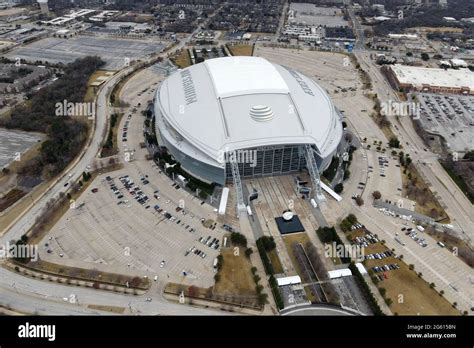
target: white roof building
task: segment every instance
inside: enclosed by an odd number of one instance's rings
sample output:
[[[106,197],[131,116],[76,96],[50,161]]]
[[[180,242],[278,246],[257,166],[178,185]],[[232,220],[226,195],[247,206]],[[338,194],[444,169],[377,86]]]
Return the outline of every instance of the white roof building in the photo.
[[[390,17],[384,16],[377,16],[373,18],[375,19],[373,20],[381,22],[386,21],[391,19]]]
[[[301,278],[298,276],[290,276],[288,277],[277,278],[276,280],[278,285],[279,286],[294,285],[302,283],[301,282]]]
[[[443,17],[443,20],[449,22],[456,22],[456,19],[453,17]]]
[[[239,149],[277,144],[300,144],[308,143],[316,145],[322,157],[331,153],[337,148],[342,134],[342,128],[339,115],[325,90],[308,77],[289,68],[273,64],[262,58],[256,57],[227,57],[207,60],[203,63],[192,66],[170,76],[161,85],[157,93],[157,105],[165,121],[180,135],[179,139],[186,139],[195,149],[188,148],[179,140],[180,151],[187,152],[193,157],[198,156],[201,161],[220,166],[216,161],[220,153]]]
[[[348,268],[344,268],[346,269],[340,269],[329,271],[328,270],[329,279],[342,278],[340,277],[352,276],[352,273],[350,269]]]
[[[470,90],[470,94],[474,92],[474,73],[467,69],[457,69],[459,70],[449,69],[429,68],[410,66],[396,64],[390,67],[392,71],[395,75],[399,83],[421,88],[424,86],[432,86],[449,89],[458,88],[458,89],[467,88]]]
[[[450,59],[451,66],[454,67],[459,67],[466,68],[468,67],[468,63],[464,60],[463,59],[453,58],[454,59]]]
[[[388,34],[388,37],[392,39],[399,39],[416,40],[418,37],[418,35],[414,34]]]

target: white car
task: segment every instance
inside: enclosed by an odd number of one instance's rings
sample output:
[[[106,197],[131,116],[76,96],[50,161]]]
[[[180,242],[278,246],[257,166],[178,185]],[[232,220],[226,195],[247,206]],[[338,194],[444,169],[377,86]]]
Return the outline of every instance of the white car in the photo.
[[[160,264],[160,268],[163,268],[165,265],[165,260],[162,260]]]

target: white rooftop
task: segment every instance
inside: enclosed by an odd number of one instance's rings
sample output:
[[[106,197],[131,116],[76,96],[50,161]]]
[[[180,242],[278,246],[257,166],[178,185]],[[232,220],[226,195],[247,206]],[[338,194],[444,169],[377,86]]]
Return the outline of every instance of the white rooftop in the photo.
[[[351,276],[352,274],[351,270],[348,268],[344,268],[346,269],[340,269],[329,271],[328,270],[329,279],[333,279],[342,277]]]
[[[245,94],[258,93],[289,93],[288,87],[283,79],[274,66],[266,60],[262,58],[240,56],[242,57],[235,57],[230,60],[226,59],[210,59],[205,61],[205,64],[213,81],[217,96],[221,98]]]
[[[163,117],[179,134],[175,144],[181,151],[196,157],[199,153],[203,153],[213,162],[220,152],[240,149],[279,144],[315,144],[323,157],[335,150],[342,135],[341,122],[332,102],[325,91],[310,78],[291,69],[269,62],[262,58],[254,57],[227,57],[211,59],[177,72],[166,79],[158,89],[156,106]],[[192,144],[195,149],[186,148],[187,144]],[[187,142],[179,140],[183,137]]]
[[[302,283],[301,282],[301,278],[298,276],[287,276],[289,277],[276,278],[278,286],[293,285]]]
[[[454,88],[468,87],[471,91],[474,90],[474,73],[467,69],[448,69],[448,70],[437,68],[429,68],[410,66],[395,64],[391,68],[400,83],[407,84],[411,84],[417,86],[422,86],[423,84],[442,87],[456,87]]]

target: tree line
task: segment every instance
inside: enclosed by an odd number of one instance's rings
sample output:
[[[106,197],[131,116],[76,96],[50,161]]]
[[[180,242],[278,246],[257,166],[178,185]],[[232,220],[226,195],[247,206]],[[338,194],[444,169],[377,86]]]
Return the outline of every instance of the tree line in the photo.
[[[47,134],[48,138],[41,146],[40,155],[30,161],[26,166],[28,174],[40,176],[54,176],[67,166],[70,161],[78,154],[86,138],[87,132],[87,124],[78,118],[56,115],[56,103],[61,103],[65,100],[72,103],[83,102],[88,86],[88,81],[93,72],[105,64],[99,57],[85,57],[67,65],[62,76],[52,84],[39,90],[30,100],[13,108],[9,119],[0,122],[0,126],[8,128],[39,132]]]

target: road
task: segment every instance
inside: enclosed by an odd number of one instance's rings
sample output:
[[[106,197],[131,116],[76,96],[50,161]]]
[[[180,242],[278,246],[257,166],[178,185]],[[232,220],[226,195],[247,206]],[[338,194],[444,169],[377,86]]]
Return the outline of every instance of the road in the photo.
[[[418,271],[423,273],[424,279],[428,282],[434,282],[438,290],[443,290],[447,299],[451,302],[458,302],[458,308],[469,312],[473,302],[472,281],[472,270],[461,260],[445,249],[439,248],[434,240],[428,236],[423,236],[428,240],[429,247],[422,248],[407,237],[401,236],[407,245],[402,246],[394,240],[396,233],[400,232],[401,221],[386,216],[370,206],[372,189],[381,188],[377,182],[378,176],[374,172],[366,186],[367,190],[363,194],[366,204],[359,208],[346,196],[356,192],[357,181],[367,182],[368,166],[371,158],[364,149],[361,154],[357,152],[352,165],[351,173],[355,174],[348,184],[346,190],[345,198],[341,207],[345,211],[344,215],[353,212],[370,231],[378,234],[385,240],[389,248],[394,248],[399,254],[403,254],[406,264],[413,263]],[[415,131],[412,121],[409,117],[392,118],[392,131],[399,138],[405,153],[409,153],[415,166],[438,198],[453,222],[452,223],[465,239],[470,240],[473,234],[474,210],[472,205],[447,174],[438,162],[438,156],[429,150]],[[399,101],[398,97],[375,63],[370,58],[370,51],[366,50],[363,44],[363,30],[351,10],[349,13],[354,23],[354,28],[358,37],[356,48],[354,54],[362,68],[368,73],[372,80],[373,92],[377,94],[380,102]],[[359,122],[352,122],[348,122],[355,125],[356,133],[363,131],[366,135],[364,128]],[[389,192],[396,192],[396,186],[390,188]],[[393,186],[392,182],[387,182],[388,186]]]
[[[393,117],[390,121],[392,122],[392,131],[399,139],[404,148],[403,149],[404,153],[409,153],[413,163],[429,185],[431,185],[431,191],[436,193],[441,204],[445,206],[445,210],[453,222],[452,224],[460,237],[470,242],[474,237],[474,229],[472,229],[474,222],[474,207],[442,167],[438,161],[438,156],[430,151],[419,136],[414,128],[410,117],[401,117],[397,118]],[[350,7],[348,10],[357,38],[354,53],[360,65],[371,77],[373,92],[376,93],[381,103],[392,101],[401,101],[390,85],[377,66],[370,57],[370,52],[365,49],[365,39],[363,29],[353,11]]]
[[[84,307],[82,303],[103,305],[126,306],[130,303],[132,309],[136,306],[138,313],[149,314],[209,314],[218,312],[171,303],[163,299],[161,292],[154,295],[146,295],[157,301],[145,302],[144,297],[135,297],[127,295],[120,295],[109,292],[61,285],[24,277],[0,267],[0,287],[2,295],[0,299],[1,304],[7,305],[11,308],[28,313],[49,314],[98,314],[99,312]],[[40,197],[21,215],[3,230],[3,234],[0,239],[0,243],[4,245],[9,241],[18,239],[34,225],[36,217],[41,215],[42,211],[50,200],[56,198],[60,193],[65,191],[64,183],[78,180],[84,171],[95,161],[99,153],[101,145],[106,136],[109,113],[108,96],[110,92],[123,76],[136,69],[132,66],[120,71],[110,78],[101,88],[96,97],[96,114],[92,133],[80,156],[66,169],[62,176],[53,182],[45,193]],[[197,27],[193,33],[178,43],[171,49],[159,55],[163,58],[184,47],[192,38],[213,16],[221,8],[219,7],[206,21]],[[77,296],[78,302],[73,306],[62,299],[68,297],[72,292]]]
[[[81,178],[83,172],[87,170],[87,166],[92,165],[98,154],[106,131],[109,112],[109,107],[107,103],[107,97],[111,89],[120,79],[124,75],[134,68],[128,68],[115,75],[103,85],[96,98],[96,114],[92,135],[89,140],[88,144],[79,157],[68,167],[63,175],[52,184],[44,195],[35,202],[26,212],[23,216],[20,215],[10,226],[6,228],[7,232],[0,238],[2,244],[9,240],[17,240],[24,234],[34,225],[36,217],[40,216],[42,211],[50,200],[56,198],[62,192],[66,191],[64,184],[68,182],[73,182]]]
[[[161,315],[214,315],[223,313],[216,311],[168,302],[162,298],[160,289],[153,288],[153,293],[146,295],[154,300],[147,302],[143,296],[124,295],[106,291],[100,291],[89,288],[68,286],[29,278],[0,267],[0,294],[0,305],[15,309],[22,312],[43,315],[83,315],[106,314],[110,313],[88,308],[87,305],[99,305],[125,307],[124,314]]]
[[[353,29],[356,36],[356,42],[353,49],[356,50],[361,50],[365,48],[365,41],[364,30],[361,25],[359,21],[358,21],[354,12],[352,8],[347,6],[347,10],[350,17],[353,25]]]
[[[282,12],[277,30],[274,37],[273,36],[272,42],[277,42],[283,27],[285,23],[286,18],[288,11],[289,3],[288,5],[288,0],[286,0],[283,7]]]
[[[456,230],[467,240],[472,240],[474,237],[474,230],[471,228],[474,223],[474,207],[448,175],[438,161],[438,155],[432,153],[423,142],[414,128],[410,117],[401,117],[397,118],[393,117],[390,121],[392,122],[392,131],[399,139],[403,147],[403,151],[410,154],[412,161],[416,168],[423,176],[426,182],[431,185],[431,190],[437,194],[445,208],[445,210],[450,217]],[[353,53],[355,54],[362,68],[367,71],[372,78],[372,83],[374,91],[378,96],[381,103],[390,101],[399,101],[398,97],[389,84],[376,65],[371,61],[369,52],[362,51],[358,51]]]

